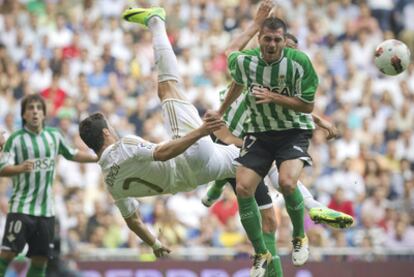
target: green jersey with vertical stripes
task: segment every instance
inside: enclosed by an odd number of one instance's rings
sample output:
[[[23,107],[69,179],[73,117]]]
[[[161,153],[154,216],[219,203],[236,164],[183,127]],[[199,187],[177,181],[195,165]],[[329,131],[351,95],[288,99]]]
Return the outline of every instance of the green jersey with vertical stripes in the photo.
[[[248,116],[246,104],[244,100],[244,95],[242,94],[234,101],[224,113],[223,118],[227,125],[230,132],[234,135],[240,138],[243,138],[245,134],[244,129],[244,124],[246,120],[247,114]],[[228,91],[227,89],[219,92],[220,97],[220,101],[223,102]]]
[[[318,77],[307,55],[302,52],[295,49],[288,48],[284,48],[282,56],[278,61],[268,64],[262,59],[260,49],[256,48],[242,51],[238,51],[231,53],[228,59],[228,67],[231,75],[234,81],[239,84],[245,85],[248,91],[245,95],[245,101],[248,108],[248,114],[245,124],[245,132],[262,132],[274,130],[301,129],[314,129],[315,127],[311,115],[299,112],[293,110],[274,103],[262,104],[256,104],[256,101],[250,90],[256,86],[265,87],[274,92],[290,97],[296,97],[307,103],[313,103],[318,83]]]
[[[18,174],[12,177],[13,187],[13,192],[9,202],[9,212],[26,214],[34,216],[42,216],[49,217],[55,215],[52,188],[55,170],[55,163],[56,159],[59,154],[63,155],[66,159],[72,160],[77,151],[72,148],[66,143],[58,130],[53,128],[45,128],[38,134],[34,133],[26,129],[22,129],[13,133],[8,139],[5,145],[4,150],[3,157],[0,163],[0,171],[7,166],[20,164],[27,160],[34,160],[34,167],[31,172]]]

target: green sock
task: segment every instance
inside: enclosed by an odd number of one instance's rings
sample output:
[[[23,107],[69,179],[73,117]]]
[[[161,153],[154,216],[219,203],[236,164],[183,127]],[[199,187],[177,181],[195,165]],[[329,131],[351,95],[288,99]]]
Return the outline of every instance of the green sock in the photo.
[[[207,192],[207,196],[211,199],[218,199],[221,195],[223,191],[224,186],[227,184],[227,180],[216,180],[213,185],[209,188]]]
[[[263,236],[266,247],[272,255],[272,262],[270,265],[267,270],[267,277],[283,277],[283,272],[282,265],[280,259],[280,258],[277,254],[276,244],[275,233],[263,233]]]
[[[293,225],[293,236],[294,238],[298,237],[302,238],[305,236],[304,231],[304,204],[303,197],[301,193],[297,187],[296,187],[294,192],[292,194],[288,195],[284,195],[285,203],[286,208],[289,215],[292,223]]]
[[[46,275],[46,270],[47,266],[38,266],[31,264],[28,271],[26,276],[29,277],[45,277]]]
[[[10,261],[6,260],[7,259],[0,258],[0,276],[5,276],[6,270],[7,272],[8,264],[9,266]]]
[[[239,208],[239,212],[242,224],[247,234],[247,235],[253,246],[256,254],[262,254],[267,252],[267,248],[266,248],[262,234],[261,227],[261,215],[258,208],[256,201],[254,197],[243,198],[237,197]]]

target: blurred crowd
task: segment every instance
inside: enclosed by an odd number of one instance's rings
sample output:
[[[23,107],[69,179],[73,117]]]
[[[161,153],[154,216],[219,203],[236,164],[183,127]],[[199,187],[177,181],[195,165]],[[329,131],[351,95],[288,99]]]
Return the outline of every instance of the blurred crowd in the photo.
[[[9,134],[21,127],[20,100],[25,95],[39,93],[48,101],[48,125],[59,127],[66,139],[79,148],[85,147],[78,136],[77,124],[85,115],[97,111],[104,112],[121,136],[134,133],[154,142],[160,142],[169,139],[163,126],[159,101],[156,94],[157,82],[150,32],[120,20],[121,11],[130,5],[148,6],[161,4],[166,10],[168,34],[178,58],[183,90],[202,115],[206,109],[216,109],[219,105],[219,92],[229,81],[223,51],[233,37],[251,21],[258,0],[168,0],[162,1],[92,0],[0,1],[0,128]],[[324,130],[315,130],[310,149],[315,166],[305,169],[301,179],[318,200],[330,207],[350,214],[356,218],[356,225],[347,231],[338,231],[314,224],[307,218],[306,226],[311,246],[363,247],[368,249],[382,246],[394,249],[414,246],[414,65],[397,77],[384,77],[373,65],[373,55],[376,45],[385,39],[396,38],[404,41],[414,54],[414,2],[410,0],[370,0],[362,1],[340,0],[278,0],[279,7],[276,14],[288,23],[290,32],[298,37],[300,49],[309,55],[320,78],[314,111],[335,123],[341,135],[335,140],[326,142]],[[98,165],[81,165],[62,159],[58,161],[54,188],[62,250],[74,257],[86,249],[103,248],[134,248],[143,255],[149,251],[127,228],[105,190]],[[142,199],[140,209],[145,220],[165,243],[173,247],[236,247],[242,253],[250,250],[237,214],[237,202],[232,191],[227,188],[221,200],[209,210],[199,202],[206,187],[196,191],[169,196]],[[275,211],[279,218],[278,239],[280,247],[290,247],[291,227],[279,195],[272,191],[276,204]],[[11,192],[10,179],[0,178],[0,231],[4,228],[8,197]]]

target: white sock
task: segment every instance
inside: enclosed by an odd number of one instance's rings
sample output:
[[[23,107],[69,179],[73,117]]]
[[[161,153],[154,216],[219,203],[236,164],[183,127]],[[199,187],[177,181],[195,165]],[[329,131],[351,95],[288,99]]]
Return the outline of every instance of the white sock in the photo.
[[[299,180],[297,185],[299,189],[302,194],[304,200],[304,204],[306,209],[309,210],[312,208],[319,207],[323,207],[324,205],[316,200],[315,200],[313,196],[307,188]]]
[[[163,20],[156,16],[153,16],[148,22],[148,28],[152,34],[152,38],[155,56],[157,69],[158,69],[158,81],[161,82],[171,80],[179,81],[178,69],[178,65],[176,57],[168,38],[166,31],[165,24]]]
[[[310,192],[303,184],[301,181],[298,181],[297,185],[299,189],[302,194],[304,200],[304,204],[306,209],[309,210],[312,208],[318,207],[322,207],[324,206],[321,202],[316,201]],[[278,181],[278,172],[277,168],[273,166],[269,171],[268,176],[269,180],[273,187],[279,191],[280,189]]]
[[[267,177],[268,177],[271,184],[274,188],[280,192],[280,189],[278,181],[278,171],[276,167],[274,166],[272,166],[269,171]]]

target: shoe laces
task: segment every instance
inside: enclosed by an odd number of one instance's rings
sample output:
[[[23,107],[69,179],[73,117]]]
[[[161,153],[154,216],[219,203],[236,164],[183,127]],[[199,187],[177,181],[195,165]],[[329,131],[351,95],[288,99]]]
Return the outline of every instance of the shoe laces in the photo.
[[[298,238],[293,239],[292,241],[294,252],[299,252],[302,247],[302,239]]]
[[[253,260],[253,267],[256,269],[261,268],[263,265],[263,260],[264,254],[254,254],[256,255],[252,256]]]

